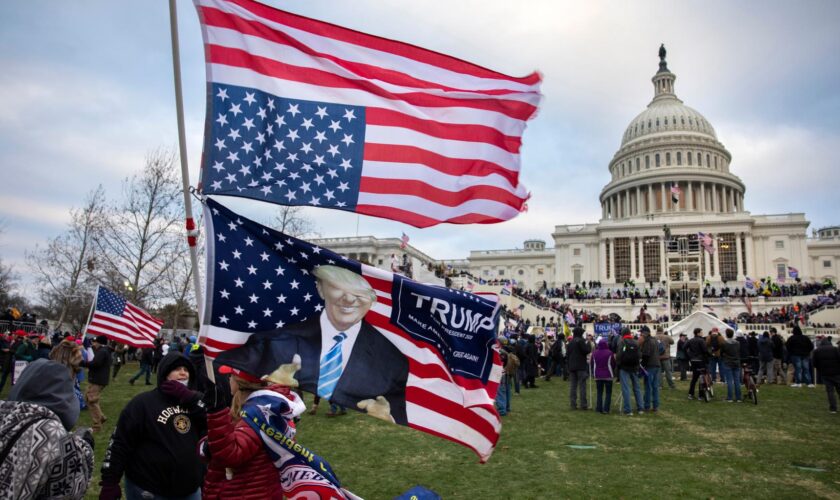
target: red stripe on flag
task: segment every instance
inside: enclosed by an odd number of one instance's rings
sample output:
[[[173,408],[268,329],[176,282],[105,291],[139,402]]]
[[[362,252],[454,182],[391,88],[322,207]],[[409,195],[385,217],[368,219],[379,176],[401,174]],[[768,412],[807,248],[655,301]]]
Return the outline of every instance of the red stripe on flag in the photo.
[[[453,57],[409,44],[372,35],[329,23],[285,12],[247,0],[229,0],[230,3],[235,4],[265,19],[321,36],[372,49],[382,51],[455,72],[476,77],[509,81],[527,85],[533,85],[539,83],[542,77],[536,72],[524,77],[512,77]]]
[[[505,220],[481,214],[472,213],[441,220],[423,216],[417,213],[388,206],[368,205],[357,205],[356,210],[357,213],[398,220],[416,227],[421,228],[433,226],[442,222],[449,222],[459,224],[471,224],[475,223],[488,224],[502,222]]]
[[[431,392],[412,386],[406,386],[406,400],[413,403],[446,416],[463,423],[493,443],[498,439],[498,433],[491,423],[479,416],[473,411],[461,405],[439,396]],[[490,407],[485,406],[481,407],[497,414],[495,408],[491,405]]]
[[[345,78],[326,71],[291,65],[275,60],[251,54],[244,50],[209,44],[206,46],[208,63],[244,68],[264,75],[279,79],[336,88],[357,89],[385,99],[401,101],[420,107],[462,107],[497,112],[521,120],[527,120],[537,111],[535,106],[518,101],[493,98],[462,99],[432,95],[422,92],[391,93],[367,80]]]
[[[480,90],[457,88],[416,78],[403,72],[383,68],[379,66],[352,61],[345,60],[328,53],[316,51],[285,33],[272,28],[261,22],[244,19],[238,16],[216,9],[208,7],[200,7],[205,24],[219,28],[230,29],[249,36],[259,37],[272,43],[290,46],[305,54],[333,62],[346,70],[363,78],[382,81],[394,85],[414,88],[437,89],[452,92],[465,92],[484,95],[509,95],[517,90],[503,88]]]
[[[519,173],[488,161],[472,159],[451,158],[415,146],[366,143],[364,151],[364,160],[403,163],[415,163],[425,165],[442,173],[454,176],[468,175],[481,177],[493,174],[497,174],[503,177],[512,185],[517,185]]]
[[[405,179],[385,179],[362,176],[360,184],[360,192],[383,194],[395,194],[416,196],[444,206],[455,207],[475,199],[485,199],[508,205],[519,210],[525,201],[521,198],[504,189],[492,186],[478,185],[469,185],[460,191],[452,192],[435,187],[419,180]]]

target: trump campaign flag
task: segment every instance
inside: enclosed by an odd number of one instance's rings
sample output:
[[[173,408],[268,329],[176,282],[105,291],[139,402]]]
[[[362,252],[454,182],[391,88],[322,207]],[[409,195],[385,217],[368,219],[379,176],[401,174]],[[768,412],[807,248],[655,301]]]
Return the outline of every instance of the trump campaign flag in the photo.
[[[98,287],[91,318],[85,331],[86,334],[99,335],[104,335],[113,340],[137,348],[149,348],[154,347],[154,340],[160,331],[164,321],[154,317],[142,309],[130,303],[123,297],[100,285]]]
[[[286,205],[305,205],[332,208],[396,220],[422,228],[442,223],[496,223],[516,217],[530,195],[519,181],[521,139],[526,123],[537,111],[541,76],[535,73],[518,79],[439,53],[278,10],[250,0],[194,0],[203,29],[208,89],[201,187],[205,194],[240,196]]]
[[[799,272],[797,268],[790,266],[788,266],[788,270],[790,278],[797,279],[799,276]]]
[[[363,264],[313,244],[286,235],[238,215],[208,197],[205,201],[207,288],[201,336],[206,355],[221,363],[262,377],[299,356],[300,367],[295,376],[302,389],[352,409],[365,409],[368,414],[460,443],[474,450],[483,462],[489,457],[499,436],[501,421],[493,403],[502,373],[497,344],[498,302],[462,291],[418,283],[394,273]]]

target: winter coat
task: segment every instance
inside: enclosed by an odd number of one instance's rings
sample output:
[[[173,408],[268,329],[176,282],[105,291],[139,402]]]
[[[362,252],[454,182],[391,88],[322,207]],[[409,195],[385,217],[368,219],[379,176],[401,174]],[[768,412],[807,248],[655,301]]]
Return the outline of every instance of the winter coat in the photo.
[[[89,428],[69,433],[79,416],[79,405],[73,391],[73,382],[65,366],[49,360],[38,360],[29,364],[10,393],[8,401],[0,401],[0,450],[10,450],[0,467],[0,499],[63,498],[74,499],[83,498],[93,472],[93,448]]]
[[[709,355],[707,344],[702,337],[695,336],[686,343],[686,349],[685,347],[687,358],[691,361],[699,361],[704,363],[707,362]]]
[[[780,359],[780,360],[785,358],[785,345],[783,340],[781,336],[775,333],[771,338],[773,345],[773,358],[776,359]]]
[[[206,413],[197,400],[194,404],[182,404],[160,391],[160,386],[171,371],[180,366],[186,367],[190,374],[189,388],[193,390],[196,377],[193,367],[182,354],[174,352],[166,356],[159,365],[157,387],[134,397],[123,409],[110,443],[102,469],[102,483],[118,483],[123,474],[142,489],[160,496],[177,497],[186,496],[200,487],[202,478],[202,468],[197,452],[199,440],[206,434]]]
[[[253,499],[282,499],[283,495],[278,472],[265,449],[259,435],[246,423],[240,419],[234,424],[229,409],[225,409],[208,415],[208,428],[207,441],[210,452],[210,461],[205,479],[202,498],[211,500],[232,498]],[[231,469],[232,477],[227,480],[225,468]]]
[[[111,377],[110,370],[112,362],[110,349],[106,346],[100,346],[94,353],[93,358],[89,361],[83,361],[82,366],[88,368],[88,379],[89,383],[107,387]]]
[[[590,366],[596,380],[612,380],[616,377],[617,367],[614,353],[610,349],[607,341],[600,341],[590,359]]]
[[[821,376],[836,376],[840,375],[840,350],[836,347],[832,346],[830,342],[820,345],[812,354],[814,367]]]
[[[538,355],[535,343],[528,342],[524,348],[524,357],[520,360],[524,368],[526,377],[534,377],[538,376],[539,369],[538,362]]]
[[[741,344],[734,339],[728,339],[723,342],[721,349],[721,360],[728,368],[736,368],[740,366],[741,359]]]
[[[667,360],[671,358],[671,346],[675,343],[671,336],[664,333],[655,335],[656,340],[660,342],[664,345],[665,349],[663,353],[659,355],[660,361]]]
[[[774,357],[773,350],[773,343],[770,337],[765,337],[763,336],[758,339],[758,352],[759,360],[763,362],[769,362],[773,361]]]
[[[804,357],[809,356],[813,348],[813,344],[810,339],[801,333],[801,331],[795,328],[792,335],[788,339],[786,343],[788,354],[791,356]]]
[[[658,346],[655,338],[647,334],[643,334],[640,339],[639,344],[639,348],[641,360],[641,365],[645,368],[660,368],[661,364],[659,358]]]
[[[590,345],[580,336],[574,336],[567,346],[567,366],[569,371],[585,371],[588,369],[587,360],[587,356],[591,351]]]

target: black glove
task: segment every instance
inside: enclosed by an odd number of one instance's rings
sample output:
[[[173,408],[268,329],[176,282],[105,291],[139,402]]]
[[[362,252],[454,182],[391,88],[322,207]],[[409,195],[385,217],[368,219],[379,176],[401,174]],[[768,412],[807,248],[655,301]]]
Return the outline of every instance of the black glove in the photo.
[[[207,381],[207,389],[204,395],[203,402],[208,412],[211,413],[230,407],[231,397],[229,390],[224,386]]]
[[[186,385],[174,380],[167,380],[160,385],[160,390],[165,395],[174,398],[181,404],[191,406],[201,400],[202,396],[200,392],[190,390]]]
[[[101,500],[116,500],[120,498],[122,493],[119,484],[115,483],[100,483],[101,488],[99,498]]]

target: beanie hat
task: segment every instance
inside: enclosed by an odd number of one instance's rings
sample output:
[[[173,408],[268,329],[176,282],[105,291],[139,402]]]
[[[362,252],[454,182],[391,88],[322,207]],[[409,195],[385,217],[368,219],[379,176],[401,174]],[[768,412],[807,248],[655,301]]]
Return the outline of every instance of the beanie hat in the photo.
[[[105,345],[108,343],[108,338],[104,335],[97,335],[99,336],[95,337],[94,341],[100,344]]]

